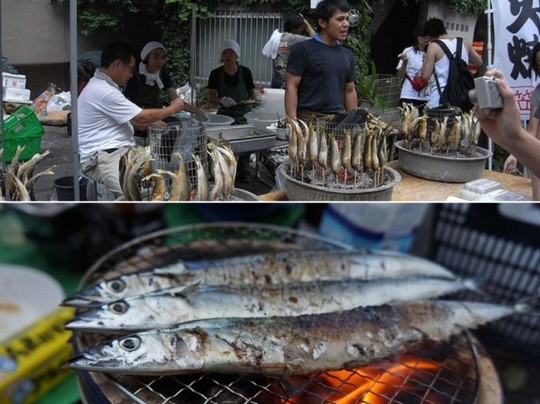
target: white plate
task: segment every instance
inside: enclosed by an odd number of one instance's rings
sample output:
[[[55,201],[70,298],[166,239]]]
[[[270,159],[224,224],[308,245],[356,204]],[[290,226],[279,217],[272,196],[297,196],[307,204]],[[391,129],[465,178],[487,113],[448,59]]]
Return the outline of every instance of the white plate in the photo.
[[[44,315],[57,308],[64,297],[64,293],[60,284],[48,274],[32,268],[17,265],[5,264],[0,264],[0,341],[29,325]]]

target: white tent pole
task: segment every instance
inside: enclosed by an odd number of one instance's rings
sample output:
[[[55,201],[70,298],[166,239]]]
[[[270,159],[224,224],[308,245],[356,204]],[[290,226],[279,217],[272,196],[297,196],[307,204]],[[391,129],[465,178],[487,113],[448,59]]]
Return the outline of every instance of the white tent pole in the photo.
[[[492,34],[492,18],[493,10],[491,6],[491,0],[487,0],[487,8],[485,12],[487,15],[487,67],[492,69],[493,61],[493,56],[492,51],[493,53]]]
[[[77,73],[77,0],[70,0],[70,42],[69,46],[70,50],[70,81],[72,108],[71,115],[72,151],[73,161],[73,171],[74,199],[80,202],[79,175],[80,177],[80,162],[78,150],[78,111],[77,104],[78,96]]]
[[[493,56],[492,51],[493,53],[492,36],[492,20],[493,10],[491,4],[491,0],[487,0],[487,8],[485,12],[487,16],[487,68],[493,68]],[[488,137],[488,150],[492,153],[488,159],[488,170],[493,170],[493,153],[494,147],[492,139]]]
[[[4,120],[3,97],[3,92],[0,92],[0,104],[2,107],[0,113],[0,134],[1,138],[0,145],[1,147],[5,147],[5,138],[3,122]],[[0,57],[3,57],[2,37],[2,26],[1,22],[2,18],[2,6],[0,3]],[[0,164],[2,164],[5,160],[4,153],[0,159]],[[4,191],[2,188],[0,191]],[[3,68],[2,71],[3,73]],[[3,78],[2,81],[3,83]]]

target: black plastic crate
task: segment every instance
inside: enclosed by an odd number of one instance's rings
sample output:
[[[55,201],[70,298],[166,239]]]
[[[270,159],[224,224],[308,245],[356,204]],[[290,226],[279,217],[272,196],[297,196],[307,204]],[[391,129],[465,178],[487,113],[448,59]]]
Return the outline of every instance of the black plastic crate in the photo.
[[[530,204],[443,204],[435,206],[428,258],[452,270],[462,277],[476,279],[487,296],[482,298],[472,292],[463,292],[457,297],[468,299],[484,299],[489,302],[512,305],[524,297],[540,296],[540,205]],[[531,357],[540,358],[540,316],[516,315],[508,318],[500,320],[482,328],[481,334],[499,347]]]

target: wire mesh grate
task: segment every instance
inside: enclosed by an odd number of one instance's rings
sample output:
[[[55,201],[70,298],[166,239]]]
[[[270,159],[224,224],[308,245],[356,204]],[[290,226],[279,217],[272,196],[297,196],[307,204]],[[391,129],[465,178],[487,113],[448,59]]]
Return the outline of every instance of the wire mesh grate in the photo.
[[[160,170],[177,171],[181,160],[177,157],[180,155],[186,167],[192,190],[197,182],[197,175],[194,155],[199,155],[206,173],[208,170],[207,139],[202,122],[195,119],[188,119],[182,118],[177,121],[169,123],[165,125],[154,125],[149,128],[149,140],[153,171]],[[166,178],[166,183],[168,191],[170,191],[170,179]]]
[[[389,108],[393,108],[398,106],[401,93],[402,81],[400,77],[394,75],[388,74],[377,74],[374,83],[374,88],[378,98],[382,101],[384,107]]]
[[[373,403],[375,398],[391,404],[408,402],[456,404],[475,403],[479,384],[477,355],[471,335],[464,333],[444,343],[427,343],[388,359],[376,362],[366,367],[349,370],[341,370],[311,375],[276,378],[227,374],[194,374],[178,376],[135,376],[80,372],[79,379],[83,392],[98,391],[113,403],[246,403],[255,404],[336,403],[345,398],[350,403]],[[314,249],[339,249],[347,246],[314,234],[270,226],[224,223],[219,225],[205,224],[161,231],[135,240],[114,250],[97,261],[84,277],[81,285],[87,285],[123,274],[146,270],[184,260],[208,259],[274,251]],[[108,338],[94,333],[74,333],[73,343],[75,354]]]

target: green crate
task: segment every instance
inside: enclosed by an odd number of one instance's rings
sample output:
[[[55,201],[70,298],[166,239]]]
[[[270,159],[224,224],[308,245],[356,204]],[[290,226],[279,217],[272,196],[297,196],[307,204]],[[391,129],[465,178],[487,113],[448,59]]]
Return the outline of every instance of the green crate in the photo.
[[[36,154],[40,153],[41,143],[41,138],[44,131],[43,127],[32,109],[23,105],[16,110],[8,118],[4,120],[4,156],[5,162],[11,162],[16,152],[17,146],[26,146],[20,156],[19,160],[28,160]]]

